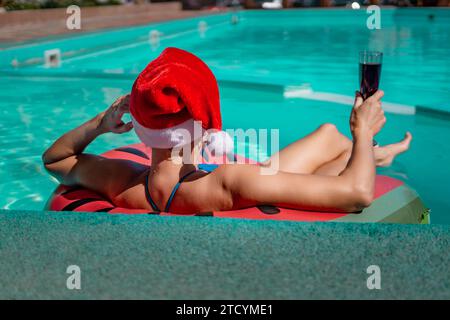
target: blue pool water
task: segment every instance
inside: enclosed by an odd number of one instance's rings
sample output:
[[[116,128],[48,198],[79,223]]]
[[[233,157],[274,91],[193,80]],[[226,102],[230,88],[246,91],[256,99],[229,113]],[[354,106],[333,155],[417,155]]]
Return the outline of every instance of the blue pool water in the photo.
[[[366,13],[362,10],[291,10],[279,12],[239,12],[240,24],[231,25],[231,13],[154,25],[123,29],[55,40],[39,41],[0,50],[0,140],[0,208],[19,209],[41,209],[56,183],[42,168],[39,157],[48,145],[60,135],[103,110],[118,96],[129,91],[136,74],[166,46],[177,46],[196,53],[211,66],[220,83],[225,128],[257,128],[280,129],[280,143],[282,147],[308,133],[324,122],[333,122],[347,135],[351,96],[357,88],[358,50],[375,49],[385,52],[381,86],[384,90],[388,122],[377,139],[382,144],[400,139],[406,130],[413,132],[414,140],[410,152],[399,157],[392,167],[379,172],[402,179],[418,191],[424,201],[432,210],[432,222],[450,224],[450,204],[448,186],[450,182],[450,143],[450,117],[442,113],[432,113],[428,110],[450,111],[450,10],[426,9],[382,9],[382,30],[366,29]],[[89,147],[88,151],[97,153],[122,145],[137,142],[135,134],[102,136]],[[60,48],[63,58],[60,68],[45,68],[42,58],[46,49]],[[148,35],[152,29],[162,33],[159,46],[149,44]],[[203,36],[196,30],[200,20],[207,21],[208,28]],[[267,154],[251,145],[250,156],[263,158]]]

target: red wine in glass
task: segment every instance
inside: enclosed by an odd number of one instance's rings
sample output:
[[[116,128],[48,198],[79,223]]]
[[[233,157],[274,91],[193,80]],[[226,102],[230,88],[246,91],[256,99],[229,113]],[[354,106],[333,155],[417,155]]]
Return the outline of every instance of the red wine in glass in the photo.
[[[359,55],[359,70],[360,92],[364,100],[365,100],[374,94],[378,90],[380,82],[381,72],[383,53],[376,51],[362,51]],[[376,146],[379,144],[373,139],[373,145]]]
[[[359,63],[360,75],[360,92],[364,100],[371,96],[378,90],[379,86],[381,71],[381,63]]]

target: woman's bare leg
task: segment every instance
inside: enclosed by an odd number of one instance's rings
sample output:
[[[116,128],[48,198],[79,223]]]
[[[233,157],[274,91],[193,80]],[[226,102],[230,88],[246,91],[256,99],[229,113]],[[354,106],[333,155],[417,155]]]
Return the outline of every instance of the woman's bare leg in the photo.
[[[326,123],[307,136],[291,144],[279,151],[278,157],[272,156],[269,161],[278,161],[278,170],[285,172],[307,174],[334,175],[339,175],[345,168],[351,155],[353,145],[352,141],[338,131],[334,125]],[[381,147],[374,148],[375,161],[377,166],[389,166],[397,154],[407,151],[412,137],[409,131],[401,142]]]
[[[346,167],[350,158],[351,154],[351,149],[344,151],[340,156],[339,156],[335,159],[329,162],[324,164],[314,171],[313,174],[322,175],[334,176],[338,176]]]
[[[311,174],[324,164],[336,159],[349,150],[351,150],[352,142],[338,131],[336,127],[332,124],[326,124],[322,125],[312,133],[280,150],[277,155],[271,157],[272,167],[278,162],[278,171],[294,173]]]

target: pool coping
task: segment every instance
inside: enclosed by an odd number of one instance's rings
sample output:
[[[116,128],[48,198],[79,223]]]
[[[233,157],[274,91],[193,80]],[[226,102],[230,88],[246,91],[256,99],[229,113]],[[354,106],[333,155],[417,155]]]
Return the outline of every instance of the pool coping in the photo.
[[[450,280],[448,276],[450,225],[418,225],[331,223],[302,223],[274,221],[257,221],[200,217],[160,217],[152,215],[129,216],[125,215],[32,211],[16,211],[0,210],[0,298],[5,299],[394,299],[450,299]],[[82,273],[82,290],[67,290],[66,285],[67,275],[66,268],[70,265],[79,265]],[[368,290],[367,282],[371,274],[366,268],[375,265],[381,269],[381,290]]]
[[[81,7],[82,17],[86,17],[86,11],[89,11],[86,18],[89,22],[88,30],[65,30],[61,33],[34,36],[31,38],[19,41],[0,41],[0,50],[16,46],[31,44],[35,42],[60,40],[59,39],[63,38],[110,31],[117,29],[133,28],[148,25],[193,18],[208,15],[213,15],[221,12],[213,12],[209,10],[182,10],[181,3],[174,1],[169,2],[138,4],[129,5],[125,4],[121,5],[97,6],[91,7],[87,6]],[[45,9],[22,10],[8,11],[0,14],[0,16],[10,14],[21,15],[21,20],[26,20],[26,15],[30,14],[34,16],[43,12],[50,15],[53,18],[52,23],[62,22],[67,15],[66,8],[47,8]],[[150,15],[146,17],[145,22],[143,22],[128,24],[128,20],[123,23],[123,13],[131,15],[137,11],[141,13],[147,11],[162,13],[168,12],[169,9],[171,12],[167,18],[153,20],[156,18]],[[97,23],[99,22],[94,20],[96,16],[105,16],[116,20],[120,18],[119,25],[115,24],[109,24],[97,26],[91,26],[92,22]],[[61,16],[58,21],[55,16],[50,14],[58,12]],[[34,28],[38,27],[40,22],[39,20],[33,21],[35,25]],[[7,27],[15,24],[0,26],[0,28]],[[116,15],[119,10],[121,11],[121,16]]]

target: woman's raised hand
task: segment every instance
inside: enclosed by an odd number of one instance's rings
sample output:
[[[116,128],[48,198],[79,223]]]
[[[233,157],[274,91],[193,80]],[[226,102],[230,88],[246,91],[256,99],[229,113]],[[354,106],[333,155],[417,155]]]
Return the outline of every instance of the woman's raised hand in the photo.
[[[102,132],[111,132],[121,134],[130,131],[133,127],[132,122],[125,123],[121,120],[124,113],[129,113],[129,109],[130,95],[128,94],[118,98],[107,110],[99,115],[100,119],[99,128]]]
[[[350,127],[353,135],[354,135],[361,131],[365,131],[369,130],[369,132],[373,137],[379,132],[386,122],[386,118],[383,110],[381,106],[381,99],[384,95],[384,91],[379,90],[370,97],[364,101],[360,93],[358,92],[356,93],[355,102],[352,111],[350,119]]]

